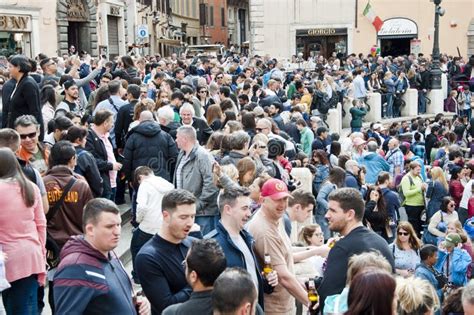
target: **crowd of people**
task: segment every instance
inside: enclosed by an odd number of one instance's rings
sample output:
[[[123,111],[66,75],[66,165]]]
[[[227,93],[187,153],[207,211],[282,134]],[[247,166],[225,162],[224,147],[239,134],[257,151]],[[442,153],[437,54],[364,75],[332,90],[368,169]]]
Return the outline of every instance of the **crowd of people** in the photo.
[[[419,95],[418,113],[426,113],[430,60],[421,55],[390,57],[355,55],[316,58],[312,69],[285,70],[285,65],[267,56],[246,56],[234,54],[218,58],[214,56],[122,56],[109,61],[82,53],[52,58],[40,53],[34,60],[21,55],[10,56],[8,69],[0,69],[2,101],[2,126],[0,136],[0,290],[6,314],[40,314],[46,306],[55,314],[303,314],[474,314],[473,250],[474,228],[474,160],[474,121],[470,115],[474,102],[474,55],[465,62],[459,57],[442,56],[442,68],[450,79],[444,108],[455,115],[441,113],[432,118],[413,117],[394,122],[364,122],[369,93],[382,92],[384,118],[400,117],[401,95],[407,88],[417,88]],[[130,204],[133,229],[130,245],[133,271],[128,275],[115,251],[121,238],[122,217],[118,205]],[[324,120],[329,109],[341,102],[352,102],[350,134],[340,134],[330,131]]]

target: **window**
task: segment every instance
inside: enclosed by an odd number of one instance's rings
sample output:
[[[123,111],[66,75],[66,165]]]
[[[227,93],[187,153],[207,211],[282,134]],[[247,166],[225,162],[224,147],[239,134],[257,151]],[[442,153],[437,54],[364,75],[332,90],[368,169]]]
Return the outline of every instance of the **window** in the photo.
[[[222,6],[221,11],[221,26],[224,27],[226,26],[225,14],[225,10]]]
[[[213,7],[211,4],[209,7],[209,26],[214,26],[214,12]]]

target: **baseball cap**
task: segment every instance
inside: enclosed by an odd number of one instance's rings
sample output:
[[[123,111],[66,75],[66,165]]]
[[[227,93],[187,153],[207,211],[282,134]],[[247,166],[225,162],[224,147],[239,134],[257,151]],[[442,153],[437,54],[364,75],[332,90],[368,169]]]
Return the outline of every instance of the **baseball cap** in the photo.
[[[458,233],[449,233],[445,238],[444,242],[443,240],[443,245],[446,247],[454,247],[463,241],[462,240]]]
[[[286,197],[290,197],[291,196],[289,192],[288,191],[287,185],[282,181],[278,179],[273,178],[268,180],[264,183],[264,184],[261,190],[261,196],[264,197],[269,197],[274,200],[278,200]]]

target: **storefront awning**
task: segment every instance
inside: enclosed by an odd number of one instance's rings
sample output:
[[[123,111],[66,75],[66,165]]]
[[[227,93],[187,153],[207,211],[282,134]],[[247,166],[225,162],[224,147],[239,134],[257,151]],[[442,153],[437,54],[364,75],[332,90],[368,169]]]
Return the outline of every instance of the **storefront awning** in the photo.
[[[174,46],[178,47],[182,46],[180,40],[169,39],[165,38],[160,38],[159,40],[158,38],[158,43],[162,43],[162,44],[170,46]]]
[[[409,19],[403,18],[392,18],[384,21],[383,25],[377,34],[380,39],[386,39],[409,38],[417,38],[418,34],[418,29],[417,24],[413,21]]]

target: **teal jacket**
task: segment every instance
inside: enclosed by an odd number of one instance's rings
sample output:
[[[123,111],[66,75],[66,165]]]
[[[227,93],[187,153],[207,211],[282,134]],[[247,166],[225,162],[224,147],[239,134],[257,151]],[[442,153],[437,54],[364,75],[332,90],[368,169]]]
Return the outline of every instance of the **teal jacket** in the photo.
[[[361,128],[362,126],[363,120],[362,122],[363,117],[367,114],[367,110],[364,108],[352,107],[350,110],[351,116],[352,114],[352,119],[350,123],[350,126],[353,128]]]
[[[305,127],[299,132],[301,133],[301,137],[300,141],[302,148],[303,152],[311,159],[312,143],[314,139],[314,135],[311,129],[307,127]]]

